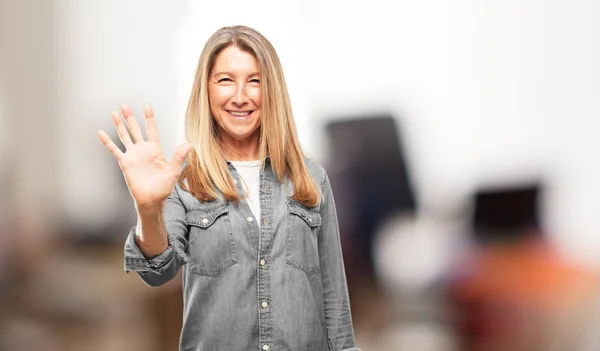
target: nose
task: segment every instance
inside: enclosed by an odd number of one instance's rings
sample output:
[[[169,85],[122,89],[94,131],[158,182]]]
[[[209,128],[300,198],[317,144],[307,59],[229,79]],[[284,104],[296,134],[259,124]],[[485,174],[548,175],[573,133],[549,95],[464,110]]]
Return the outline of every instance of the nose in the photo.
[[[245,84],[238,84],[236,87],[235,95],[233,97],[232,102],[236,105],[241,106],[245,104],[248,100],[248,96],[246,92],[246,88]]]

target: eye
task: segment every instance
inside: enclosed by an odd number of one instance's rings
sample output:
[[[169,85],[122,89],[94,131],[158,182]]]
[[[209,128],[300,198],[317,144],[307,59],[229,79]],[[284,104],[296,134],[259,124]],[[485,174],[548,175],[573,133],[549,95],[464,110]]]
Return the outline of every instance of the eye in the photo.
[[[233,81],[231,79],[227,77],[222,77],[224,78],[220,78],[218,81],[219,83],[224,82],[229,82]]]
[[[260,83],[260,80],[257,78],[253,78],[255,79],[251,79],[250,82],[252,83],[256,83],[256,84]]]

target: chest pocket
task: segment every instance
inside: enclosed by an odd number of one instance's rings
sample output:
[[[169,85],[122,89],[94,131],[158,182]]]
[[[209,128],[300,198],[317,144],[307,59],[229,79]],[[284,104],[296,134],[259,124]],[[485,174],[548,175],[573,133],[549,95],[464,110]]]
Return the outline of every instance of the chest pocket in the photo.
[[[322,220],[320,213],[307,208],[297,203],[288,200],[287,207],[288,212],[286,216],[287,235],[286,240],[286,263],[309,274],[318,273],[319,271],[318,233]]]
[[[190,260],[188,266],[191,273],[209,276],[216,276],[231,266],[237,263],[232,232],[227,205],[223,204],[213,208],[195,210],[191,210],[186,213],[186,220],[189,230],[189,234],[188,247]]]

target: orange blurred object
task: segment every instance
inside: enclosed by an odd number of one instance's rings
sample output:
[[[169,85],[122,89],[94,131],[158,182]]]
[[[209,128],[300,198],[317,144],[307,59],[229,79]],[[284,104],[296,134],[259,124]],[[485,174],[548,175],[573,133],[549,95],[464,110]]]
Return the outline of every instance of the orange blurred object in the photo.
[[[598,280],[597,273],[571,263],[562,258],[559,252],[546,242],[538,239],[517,243],[482,246],[465,256],[465,260],[461,264],[461,276],[450,284],[450,296],[457,309],[459,317],[458,329],[463,341],[463,350],[546,350],[549,344],[555,345],[567,342],[573,329],[586,321],[586,306],[592,302],[597,292]]]

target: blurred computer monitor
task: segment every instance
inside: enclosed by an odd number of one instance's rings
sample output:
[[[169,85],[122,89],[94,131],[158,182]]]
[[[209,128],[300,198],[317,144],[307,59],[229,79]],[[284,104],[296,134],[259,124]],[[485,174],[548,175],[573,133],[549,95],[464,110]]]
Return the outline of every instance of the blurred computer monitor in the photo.
[[[372,115],[353,116],[346,119],[337,119],[327,125],[326,129],[330,139],[332,162],[339,165],[343,165],[341,177],[350,177],[354,182],[360,199],[368,203],[377,202],[366,211],[376,211],[383,212],[399,210],[404,211],[416,211],[416,202],[406,163],[400,129],[397,120],[390,114],[374,114]]]
[[[476,192],[474,199],[474,209],[472,221],[474,238],[478,243],[511,242],[520,240],[530,236],[540,235],[540,216],[539,205],[542,188],[540,183],[491,189],[481,189]]]

